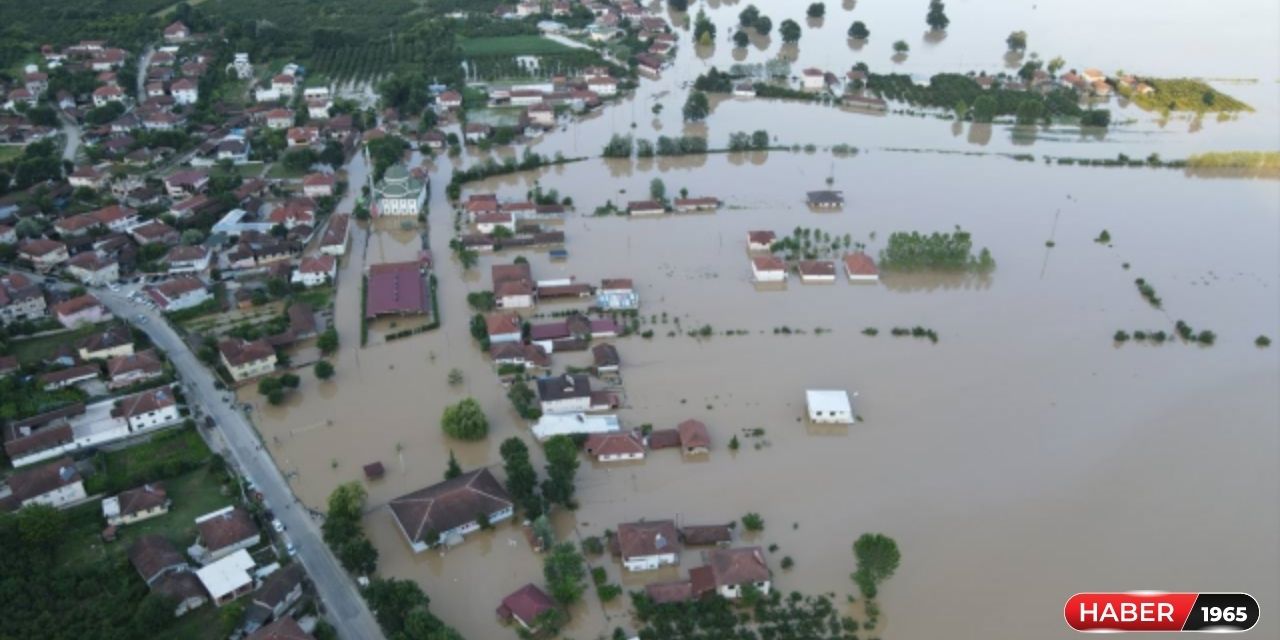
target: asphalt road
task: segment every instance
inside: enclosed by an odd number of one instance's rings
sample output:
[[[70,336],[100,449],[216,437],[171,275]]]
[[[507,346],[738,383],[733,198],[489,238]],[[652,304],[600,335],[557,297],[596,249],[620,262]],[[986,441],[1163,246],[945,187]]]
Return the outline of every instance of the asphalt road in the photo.
[[[231,458],[244,475],[254,482],[268,506],[286,527],[286,534],[297,548],[297,559],[302,562],[327,610],[329,620],[336,628],[341,638],[352,640],[378,639],[384,637],[355,584],[323,541],[318,525],[296,498],[245,416],[234,407],[234,394],[216,389],[213,375],[158,313],[128,299],[127,293],[97,289],[93,292],[118,317],[126,320],[145,331],[156,347],[165,352],[182,378],[188,404],[200,407],[205,414],[214,417]],[[140,316],[147,321],[139,322]]]

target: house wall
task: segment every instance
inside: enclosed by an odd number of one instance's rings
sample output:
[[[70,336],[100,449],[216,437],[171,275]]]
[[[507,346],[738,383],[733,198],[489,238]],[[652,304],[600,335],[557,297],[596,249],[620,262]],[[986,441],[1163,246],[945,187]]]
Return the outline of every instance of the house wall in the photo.
[[[119,272],[117,263],[112,263],[107,266],[97,271],[92,271],[75,266],[71,266],[66,269],[68,273],[87,286],[97,286],[104,285],[119,279]]]
[[[786,273],[785,270],[773,271],[761,271],[756,269],[753,264],[752,273],[753,271],[753,276],[757,282],[778,282],[785,281],[786,277]]]
[[[11,321],[20,319],[29,320],[35,320],[44,316],[47,306],[41,294],[24,300],[20,302],[8,305],[0,309],[0,320]]]
[[[133,343],[126,343],[110,348],[93,351],[89,351],[82,347],[79,350],[80,357],[85,360],[100,359],[107,359],[112,357],[130,355],[134,353]]]
[[[520,342],[521,338],[521,334],[518,332],[511,332],[507,333],[491,334],[489,338],[491,344],[496,344],[512,342]]]
[[[742,585],[727,585],[717,588],[718,594],[727,599],[736,599],[742,596]],[[763,595],[767,595],[771,588],[771,581],[758,582],[754,585]]]
[[[164,310],[170,312],[196,307],[212,297],[206,289],[196,289],[169,301]]]
[[[426,194],[424,189],[419,192],[415,198],[394,198],[380,197],[378,202],[379,210],[379,215],[408,216],[415,216],[421,213]]]
[[[801,278],[802,282],[807,283],[832,283],[836,280],[834,274],[830,275],[802,275]]]
[[[635,452],[637,453],[617,454],[608,454],[598,456],[598,460],[601,462],[626,461],[631,460],[642,460],[645,456],[643,452]]]
[[[168,505],[161,505],[148,509],[139,511],[132,514],[122,515],[108,519],[108,524],[115,525],[126,525],[139,522],[161,515],[168,513],[169,509]]]
[[[180,617],[204,604],[208,599],[201,597],[190,597],[178,603],[174,610],[175,617]]]
[[[249,593],[253,590],[253,585],[252,581],[247,584],[235,590],[216,599],[215,602],[216,606],[221,607]]]
[[[268,358],[263,359],[246,363],[239,367],[234,367],[228,364],[224,358],[223,362],[236,382],[272,372],[275,368],[276,364],[276,357],[273,355]]]
[[[58,314],[57,319],[64,327],[73,328],[83,324],[95,324],[111,318],[110,313],[105,310],[105,308],[99,305],[95,305],[73,314],[65,316]]]
[[[544,414],[567,413],[575,413],[586,412],[591,409],[591,400],[589,396],[578,398],[571,398],[549,401],[541,401],[540,404],[541,409]]]
[[[261,540],[260,533],[218,550],[207,550],[202,564],[208,565],[237,551],[255,546],[259,544]],[[252,584],[249,584],[249,590],[252,590]],[[236,597],[244,594],[240,593]]]
[[[69,504],[82,500],[87,497],[82,481],[77,481],[49,492],[23,501],[22,506],[38,504],[61,508]]]
[[[307,287],[323,286],[332,279],[332,274],[324,272],[317,273],[313,272],[309,272],[295,271],[290,280],[295,283],[300,283]]]
[[[624,558],[624,566],[627,570],[635,572],[656,570],[662,566],[677,564],[678,560],[677,555],[673,553],[659,554],[644,556],[635,556]]]
[[[532,295],[515,295],[511,296],[505,296],[498,298],[496,303],[498,308],[509,309],[531,308],[534,307],[534,300]]]
[[[135,431],[166,425],[176,422],[181,418],[176,404],[157,410],[129,417],[128,420],[130,430]]]
[[[164,374],[162,370],[151,372],[143,369],[139,369],[112,378],[108,385],[108,389],[116,389],[128,387],[143,381],[160,377]]]

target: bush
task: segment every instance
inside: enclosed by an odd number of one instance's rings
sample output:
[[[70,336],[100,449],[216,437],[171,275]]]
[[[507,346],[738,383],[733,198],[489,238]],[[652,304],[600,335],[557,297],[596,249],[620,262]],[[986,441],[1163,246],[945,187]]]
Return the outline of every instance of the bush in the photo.
[[[758,513],[752,512],[743,516],[741,521],[745,530],[753,532],[758,532],[764,530],[764,520]]]
[[[467,398],[456,404],[445,408],[442,419],[442,427],[445,433],[453,438],[470,441],[480,440],[487,436],[488,428],[488,423],[478,402],[472,398]]]

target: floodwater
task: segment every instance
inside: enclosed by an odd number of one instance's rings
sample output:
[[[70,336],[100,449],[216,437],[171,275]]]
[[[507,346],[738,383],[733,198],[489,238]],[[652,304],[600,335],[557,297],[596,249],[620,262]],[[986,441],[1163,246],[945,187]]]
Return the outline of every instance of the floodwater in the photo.
[[[985,149],[951,133],[952,123],[894,115],[875,117],[806,105],[730,100],[717,105],[708,124],[687,128],[679,121],[680,83],[705,63],[685,43],[672,72],[639,88],[639,95],[532,144],[537,152],[595,156],[611,131],[649,136],[707,130],[713,139],[764,126],[787,143],[854,143],[866,151],[854,157],[782,152],[636,161],[590,160],[467,186],[520,199],[535,182],[574,198],[578,210],[564,222],[570,260],[551,264],[542,250],[524,251],[537,278],[634,278],[651,338],[617,339],[627,400],[623,424],[665,427],[695,417],[710,428],[714,450],[706,461],[684,461],[672,450],[653,452],[644,463],[610,467],[583,463],[578,475],[579,511],[555,519],[561,537],[596,535],[629,519],[677,518],[688,524],[720,523],[758,511],[767,529],[750,543],[779,546],[769,557],[778,589],[837,595],[853,594],[851,542],[864,531],[882,531],[899,540],[904,562],[881,594],[881,638],[1069,637],[1060,608],[1074,592],[1141,589],[1251,592],[1263,606],[1280,601],[1280,351],[1254,347],[1257,334],[1280,337],[1280,187],[1272,180],[1195,179],[1173,170],[1064,167],[960,155],[895,153],[884,147],[1013,150],[1008,130],[997,126]],[[528,582],[541,583],[541,564],[516,527],[506,524],[442,555],[410,553],[383,504],[441,478],[451,449],[465,468],[499,464],[498,445],[513,434],[533,442],[468,333],[465,294],[489,288],[488,266],[518,253],[487,256],[467,274],[448,254],[454,214],[443,196],[452,162],[434,164],[430,224],[443,325],[436,331],[387,344],[388,321],[372,327],[368,346],[360,349],[360,276],[366,264],[414,258],[421,238],[392,219],[356,230],[339,276],[336,319],[342,341],[333,382],[320,383],[308,374],[286,407],[268,407],[246,389],[265,442],[305,503],[318,509],[338,483],[361,479],[360,466],[379,459],[389,474],[371,485],[366,529],[381,553],[380,573],[419,580],[435,611],[470,638],[511,638],[492,615],[501,597]],[[918,74],[999,64],[1007,31],[1025,27],[1041,55],[1152,74],[1256,77],[1259,112],[1197,131],[1110,132],[1105,141],[1036,141],[1032,152],[1097,157],[1247,148],[1279,149],[1275,82],[1276,6],[1260,2],[1225,3],[1221,20],[1238,30],[1204,31],[1190,8],[1154,3],[947,4],[953,27],[942,44],[916,45],[925,9],[862,0],[852,12],[830,1],[821,42],[807,30],[799,49],[802,63],[847,67],[846,23],[860,14],[874,34],[862,53],[887,64],[889,43],[902,36],[914,48],[903,68]],[[781,290],[757,291],[749,281],[746,230],[809,227],[864,243],[875,254],[893,230],[948,231],[958,224],[993,253],[998,269],[987,277],[887,276],[878,285],[803,286],[795,277]],[[655,176],[668,191],[720,197],[727,205],[714,213],[640,220],[588,215],[599,204],[645,198]],[[800,423],[805,388],[847,388],[864,422],[845,430],[812,430]],[[479,444],[448,441],[438,427],[444,406],[474,396],[490,418],[490,437]],[[1219,335],[1215,346],[1114,344],[1116,329],[1170,330],[1178,318]],[[589,591],[565,635],[587,639],[630,625],[621,605],[605,607]],[[841,213],[811,213],[801,202],[805,190],[824,188],[828,180],[848,198]],[[609,558],[591,559],[629,589],[676,572],[625,577]],[[939,342],[889,336],[890,327],[918,325],[937,330]],[[802,3],[756,2],[778,24],[788,9],[803,24]],[[1165,309],[1151,308],[1133,287],[1136,276],[1153,283]],[[722,32],[746,3],[721,3],[710,10]],[[1167,54],[1192,37],[1207,41],[1184,63]],[[585,364],[586,354],[553,355],[555,369]],[[1264,613],[1254,633],[1274,637],[1280,626]],[[712,58],[723,67],[732,54],[724,34]],[[700,341],[683,334],[706,323],[718,334]],[[1113,238],[1110,247],[1092,241],[1104,227]],[[648,108],[662,92],[665,109],[655,117]],[[700,562],[687,551],[679,575]],[[446,379],[455,367],[465,379],[455,388]],[[744,445],[735,454],[726,445],[736,433]],[[351,168],[354,183],[365,169],[358,159]]]

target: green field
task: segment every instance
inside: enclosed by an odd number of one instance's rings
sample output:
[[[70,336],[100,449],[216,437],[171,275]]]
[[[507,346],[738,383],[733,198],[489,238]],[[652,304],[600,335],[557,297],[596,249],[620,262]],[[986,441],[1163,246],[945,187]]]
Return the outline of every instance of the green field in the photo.
[[[489,37],[466,39],[459,38],[459,47],[463,55],[475,57],[554,54],[575,51],[572,47],[538,36],[528,35]]]
[[[130,545],[140,536],[158,533],[173,542],[178,549],[185,550],[196,538],[194,518],[236,502],[234,496],[223,496],[221,486],[205,467],[181,475],[162,481],[173,504],[168,514],[119,528],[117,540],[105,544],[99,536],[106,525],[101,512],[101,501],[94,501],[68,511],[68,524],[59,553],[59,561],[69,566],[99,561],[124,558]]]
[[[24,151],[24,147],[17,145],[4,145],[0,147],[0,163],[6,162],[22,155]]]
[[[85,325],[72,330],[35,338],[14,340],[12,344],[12,353],[24,364],[30,364],[41,360],[53,354],[63,344],[75,345],[78,341],[100,329],[104,329],[113,323],[108,322],[95,325]]]
[[[178,475],[206,464],[211,456],[210,450],[194,427],[185,427],[153,436],[150,441],[120,450],[100,453],[93,461],[98,472],[86,480],[86,490],[91,494],[106,492],[114,493],[154,480]]]

